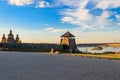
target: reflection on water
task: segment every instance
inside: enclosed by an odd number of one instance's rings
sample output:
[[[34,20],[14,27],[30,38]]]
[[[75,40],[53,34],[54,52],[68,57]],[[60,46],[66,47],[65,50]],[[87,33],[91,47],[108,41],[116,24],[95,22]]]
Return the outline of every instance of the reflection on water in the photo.
[[[109,47],[101,47],[104,49],[100,50],[93,50],[91,49],[95,47],[78,47],[79,50],[83,52],[98,53],[101,53],[109,51],[110,52],[120,52],[120,46],[119,48]]]

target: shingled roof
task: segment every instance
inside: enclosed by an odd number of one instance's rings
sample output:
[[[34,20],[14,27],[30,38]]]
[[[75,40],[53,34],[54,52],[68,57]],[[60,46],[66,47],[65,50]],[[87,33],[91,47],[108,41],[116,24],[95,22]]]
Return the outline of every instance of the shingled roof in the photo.
[[[62,37],[76,37],[68,31],[66,33],[61,36]]]

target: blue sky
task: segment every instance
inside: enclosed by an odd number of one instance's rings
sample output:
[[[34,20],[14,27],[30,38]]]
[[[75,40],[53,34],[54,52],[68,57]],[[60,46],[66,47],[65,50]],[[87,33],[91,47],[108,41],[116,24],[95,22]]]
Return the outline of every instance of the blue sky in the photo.
[[[108,42],[120,42],[120,37],[117,35],[120,34],[120,4],[119,0],[0,0],[0,35],[2,38],[3,33],[6,34],[6,38],[8,34],[10,29],[12,29],[14,36],[18,33],[20,37],[22,41],[22,42],[39,43],[59,43],[60,39],[60,35],[61,35],[67,31],[69,31],[75,35],[77,43],[89,43]]]

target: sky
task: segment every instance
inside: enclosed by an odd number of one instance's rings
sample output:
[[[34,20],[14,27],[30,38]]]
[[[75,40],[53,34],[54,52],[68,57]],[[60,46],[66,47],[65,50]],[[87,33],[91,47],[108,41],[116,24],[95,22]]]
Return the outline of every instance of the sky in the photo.
[[[79,43],[97,43],[116,42],[120,42],[120,36],[119,38],[120,30],[120,1],[118,0],[0,0],[0,38],[1,36],[1,39],[3,34],[8,35],[11,29],[15,37],[18,33],[22,42],[29,43],[59,43],[60,41],[60,36],[66,32],[66,31],[70,31],[72,34],[76,36],[76,42]]]

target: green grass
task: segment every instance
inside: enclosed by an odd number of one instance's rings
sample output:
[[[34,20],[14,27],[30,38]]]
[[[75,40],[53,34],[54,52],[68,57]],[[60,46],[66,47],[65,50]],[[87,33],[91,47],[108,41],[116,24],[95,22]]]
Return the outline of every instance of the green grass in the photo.
[[[109,59],[116,60],[120,60],[120,54],[112,54],[106,53],[108,54],[66,54],[72,56],[78,56],[89,57],[92,58],[90,57],[96,58],[100,58]]]

